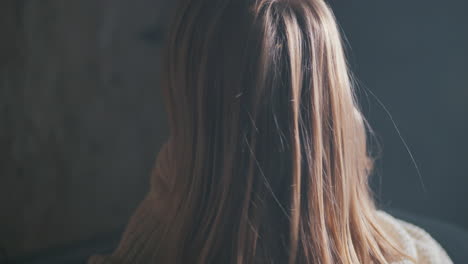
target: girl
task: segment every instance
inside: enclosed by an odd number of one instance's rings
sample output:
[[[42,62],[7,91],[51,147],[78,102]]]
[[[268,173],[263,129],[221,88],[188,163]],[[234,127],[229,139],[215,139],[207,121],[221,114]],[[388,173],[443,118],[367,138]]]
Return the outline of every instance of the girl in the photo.
[[[170,138],[160,151],[152,178],[150,191],[133,216],[118,248],[110,257],[92,257],[89,263],[325,263],[452,263],[443,249],[426,233],[419,228],[396,219],[375,208],[367,182],[373,163],[367,153],[365,124],[355,99],[339,32],[332,12],[323,0],[183,0],[179,5],[168,43],[163,75],[163,86],[170,126]]]

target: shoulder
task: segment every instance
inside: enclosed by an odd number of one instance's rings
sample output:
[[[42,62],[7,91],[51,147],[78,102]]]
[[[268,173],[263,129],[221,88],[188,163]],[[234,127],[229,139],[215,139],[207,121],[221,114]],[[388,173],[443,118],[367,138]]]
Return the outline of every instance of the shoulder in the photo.
[[[377,214],[380,224],[387,234],[393,238],[402,248],[406,254],[417,260],[418,263],[437,264],[449,264],[453,263],[441,245],[424,230],[417,226],[394,217],[382,211],[378,211]],[[403,263],[408,264],[413,262],[406,261],[408,262],[400,262]]]

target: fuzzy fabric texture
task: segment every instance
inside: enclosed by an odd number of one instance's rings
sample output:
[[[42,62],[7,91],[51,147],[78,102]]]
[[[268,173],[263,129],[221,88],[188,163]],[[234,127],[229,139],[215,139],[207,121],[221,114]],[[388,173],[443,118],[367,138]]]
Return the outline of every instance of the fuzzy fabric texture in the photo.
[[[425,231],[420,227],[396,218],[380,210],[377,214],[380,221],[381,226],[385,229],[386,233],[394,239],[401,247],[407,255],[413,258],[416,262],[408,260],[404,260],[392,264],[451,264],[453,263],[443,248]]]

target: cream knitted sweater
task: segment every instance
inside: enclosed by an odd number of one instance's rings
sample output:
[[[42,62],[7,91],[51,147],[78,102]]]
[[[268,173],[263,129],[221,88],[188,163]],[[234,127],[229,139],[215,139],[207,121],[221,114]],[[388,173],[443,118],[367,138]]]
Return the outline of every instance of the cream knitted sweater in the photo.
[[[385,212],[379,211],[377,214],[380,220],[382,228],[384,228],[388,235],[392,236],[395,240],[405,251],[407,255],[417,260],[417,263],[407,260],[402,261],[392,264],[452,264],[452,262],[442,247],[426,232],[422,229],[414,225],[395,218]]]

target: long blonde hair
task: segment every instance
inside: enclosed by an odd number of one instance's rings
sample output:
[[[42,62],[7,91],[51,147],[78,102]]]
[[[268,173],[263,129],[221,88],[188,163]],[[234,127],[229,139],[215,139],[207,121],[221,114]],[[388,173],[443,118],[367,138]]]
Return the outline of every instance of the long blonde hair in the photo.
[[[323,0],[185,0],[180,3],[169,39],[164,67],[164,91],[169,118],[171,138],[169,144],[171,150],[168,201],[159,230],[158,237],[161,241],[153,253],[159,263],[387,263],[403,256],[380,228],[375,215],[376,210],[367,183],[372,164],[367,152],[365,126],[355,99],[340,35],[332,12]]]

